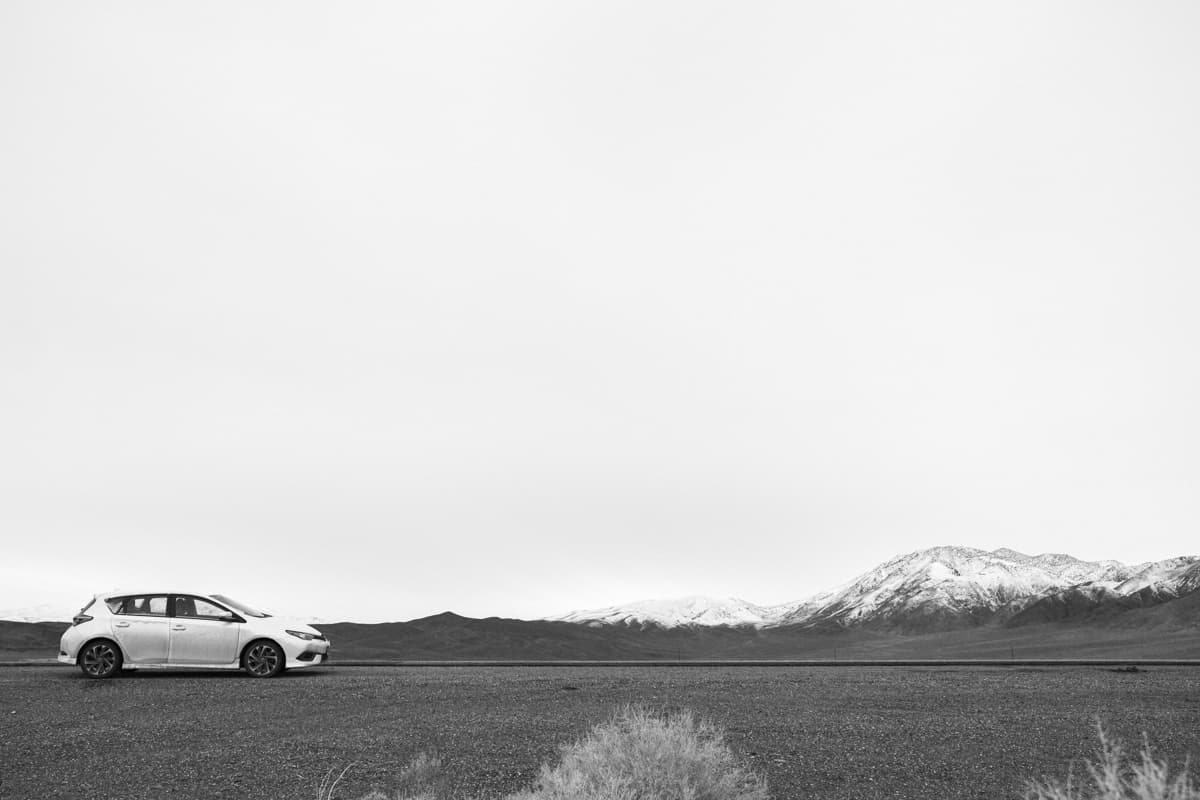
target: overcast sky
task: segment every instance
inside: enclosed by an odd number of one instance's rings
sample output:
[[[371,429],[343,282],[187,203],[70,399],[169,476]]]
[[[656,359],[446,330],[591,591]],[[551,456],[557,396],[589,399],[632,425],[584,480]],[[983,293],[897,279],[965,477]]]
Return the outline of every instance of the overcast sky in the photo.
[[[0,609],[82,601],[111,586],[183,584],[325,619],[404,620],[450,609],[471,616],[535,617],[653,597],[704,593],[779,604],[831,587],[897,554],[941,543],[1141,561],[1200,552],[1200,5],[1192,2],[730,2],[46,3],[0,4]]]

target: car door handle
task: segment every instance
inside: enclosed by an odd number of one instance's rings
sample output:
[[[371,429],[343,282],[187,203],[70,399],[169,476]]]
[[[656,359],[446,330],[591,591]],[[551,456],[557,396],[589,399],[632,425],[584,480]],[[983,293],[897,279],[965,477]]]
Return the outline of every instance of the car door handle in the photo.
[[[172,630],[178,631],[182,631],[187,629],[185,625],[177,624],[172,626]]]
[[[127,621],[118,621],[114,623],[114,627],[122,627],[120,628],[130,627],[130,623]]]

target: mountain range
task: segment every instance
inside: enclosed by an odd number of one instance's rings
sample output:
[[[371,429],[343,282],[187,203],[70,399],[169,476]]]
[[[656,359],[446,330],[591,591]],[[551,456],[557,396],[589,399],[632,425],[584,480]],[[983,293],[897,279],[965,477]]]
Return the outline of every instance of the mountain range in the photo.
[[[841,629],[858,627],[913,633],[966,628],[988,624],[1018,625],[1032,622],[1115,614],[1119,611],[1168,603],[1200,589],[1200,558],[1191,555],[1127,566],[1117,561],[1086,561],[1064,554],[1028,555],[1004,548],[992,551],[946,545],[897,556],[841,586],[795,602],[765,607],[741,599],[694,596],[673,600],[650,600],[592,610],[573,612],[550,619],[589,625],[653,625],[668,628],[684,626],[748,626],[761,629],[783,627]]]

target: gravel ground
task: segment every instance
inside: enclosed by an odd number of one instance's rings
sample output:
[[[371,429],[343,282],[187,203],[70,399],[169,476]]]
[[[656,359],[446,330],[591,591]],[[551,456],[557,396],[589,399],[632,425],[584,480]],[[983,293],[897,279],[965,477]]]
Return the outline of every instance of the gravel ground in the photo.
[[[312,798],[325,771],[354,763],[336,797],[347,800],[382,787],[419,751],[439,754],[459,796],[495,797],[529,784],[543,759],[623,704],[642,703],[657,709],[689,708],[725,728],[731,748],[766,776],[775,798],[920,798],[1016,798],[1024,777],[1065,773],[1068,763],[1093,753],[1095,719],[1135,747],[1146,730],[1156,751],[1180,766],[1188,753],[1200,761],[1200,669],[1160,667],[1129,675],[1095,667],[1010,668],[614,667],[333,667],[259,681],[228,673],[133,673],[110,681],[89,681],[70,668],[0,668],[0,798]]]

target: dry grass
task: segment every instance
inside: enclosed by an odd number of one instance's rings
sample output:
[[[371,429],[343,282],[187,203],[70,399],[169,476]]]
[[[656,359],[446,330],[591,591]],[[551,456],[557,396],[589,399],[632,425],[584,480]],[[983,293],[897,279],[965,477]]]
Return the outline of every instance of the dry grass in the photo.
[[[396,784],[391,794],[376,790],[365,796],[360,800],[438,800],[444,796],[446,782],[440,759],[421,752],[403,769],[397,779]]]
[[[1144,741],[1138,760],[1127,760],[1121,744],[1110,739],[1098,723],[1100,749],[1095,760],[1085,763],[1087,777],[1078,782],[1070,773],[1066,780],[1048,779],[1030,783],[1025,794],[1025,800],[1200,800],[1200,793],[1192,782],[1187,763],[1178,774],[1172,776],[1168,764],[1153,757],[1148,742]]]

